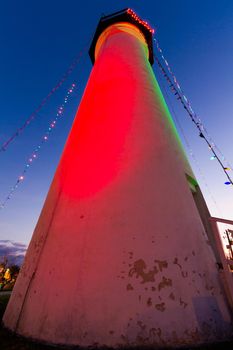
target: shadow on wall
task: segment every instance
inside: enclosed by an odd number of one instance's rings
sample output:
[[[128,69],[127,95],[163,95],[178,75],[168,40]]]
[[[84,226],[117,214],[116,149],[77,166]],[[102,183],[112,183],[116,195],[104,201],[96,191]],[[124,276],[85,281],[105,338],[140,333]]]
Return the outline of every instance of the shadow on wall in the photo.
[[[203,335],[206,339],[207,342],[209,337],[214,332],[218,337],[220,341],[224,336],[224,320],[216,300],[214,297],[197,297],[193,298],[193,305],[198,323],[200,328]],[[209,323],[207,324],[206,322],[206,318],[207,314],[209,319]]]

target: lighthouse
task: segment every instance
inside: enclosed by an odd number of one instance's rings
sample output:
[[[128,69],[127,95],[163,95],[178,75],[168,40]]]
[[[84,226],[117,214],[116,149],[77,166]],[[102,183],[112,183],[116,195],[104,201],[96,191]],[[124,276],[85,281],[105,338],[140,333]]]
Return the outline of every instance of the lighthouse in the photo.
[[[100,19],[89,51],[93,66],[89,79],[27,252],[24,263],[3,318],[4,326],[22,336],[46,343],[87,347],[127,347],[150,346],[159,347],[193,345],[229,339],[232,333],[231,315],[227,299],[221,284],[216,263],[216,252],[211,243],[211,233],[204,219],[207,211],[197,183],[187,160],[172,119],[151,67],[153,63],[152,29],[129,8]]]

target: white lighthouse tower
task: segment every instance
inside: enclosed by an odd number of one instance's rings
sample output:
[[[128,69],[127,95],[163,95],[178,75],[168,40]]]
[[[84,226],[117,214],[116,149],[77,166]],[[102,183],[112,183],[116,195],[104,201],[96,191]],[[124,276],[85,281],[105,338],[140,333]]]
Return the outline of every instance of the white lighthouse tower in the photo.
[[[152,29],[131,10],[126,10],[101,18],[89,52],[94,65],[73,125],[35,230],[22,268],[3,319],[4,325],[18,334],[43,342],[56,344],[100,347],[105,345],[111,347],[152,345],[156,347],[195,345],[229,338],[232,332],[231,318],[226,298],[220,283],[214,255],[208,237],[208,228],[203,222],[205,205],[194,177],[185,156],[171,117],[151,67],[153,63]],[[198,201],[193,200],[198,195]]]

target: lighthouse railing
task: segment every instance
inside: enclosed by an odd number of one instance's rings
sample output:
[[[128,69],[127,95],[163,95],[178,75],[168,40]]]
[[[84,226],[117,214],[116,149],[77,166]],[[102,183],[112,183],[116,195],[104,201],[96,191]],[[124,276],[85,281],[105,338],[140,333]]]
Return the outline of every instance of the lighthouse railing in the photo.
[[[220,256],[221,262],[219,268],[220,274],[222,277],[222,281],[230,304],[233,312],[233,253],[232,255],[233,249],[233,238],[232,241],[227,234],[228,241],[228,245],[224,247],[223,238],[224,234],[218,224],[222,224],[226,225],[225,228],[231,226],[233,229],[233,221],[226,219],[214,217],[209,218],[212,228],[212,230],[218,251]],[[233,230],[228,229],[224,232],[229,231],[232,235],[232,239],[233,237]],[[228,251],[230,255],[227,254]]]

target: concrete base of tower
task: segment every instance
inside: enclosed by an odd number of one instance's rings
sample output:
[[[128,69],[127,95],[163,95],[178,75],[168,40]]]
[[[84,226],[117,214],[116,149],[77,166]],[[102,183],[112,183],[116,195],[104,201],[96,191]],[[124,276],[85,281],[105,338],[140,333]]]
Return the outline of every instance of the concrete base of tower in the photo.
[[[110,255],[104,262],[107,271],[107,265],[112,265],[109,271],[114,277],[108,276],[103,283],[101,274],[91,274],[90,279],[86,279],[81,291],[73,286],[64,284],[59,290],[59,284],[62,285],[62,281],[55,281],[51,276],[51,284],[44,289],[42,279],[40,285],[29,287],[30,292],[16,323],[14,313],[17,309],[17,300],[23,296],[20,294],[21,288],[16,289],[10,302],[8,311],[3,318],[4,326],[19,335],[39,342],[56,345],[101,348],[105,346],[112,348],[134,348],[151,347],[160,349],[198,346],[231,340],[233,336],[231,319],[222,290],[214,286],[214,276],[203,276],[206,272],[187,269],[192,260],[197,260],[192,253],[187,257],[162,259],[157,252],[152,261],[145,254],[144,258],[134,258],[135,251],[126,250],[120,257],[122,265],[117,274],[114,265],[110,260]],[[194,286],[186,291],[184,284],[180,286],[180,280],[175,280],[174,276],[181,276],[187,285],[192,284],[192,278]],[[97,264],[90,263],[95,271],[99,270]],[[94,278],[97,285],[93,286]],[[49,274],[51,267],[46,272]],[[193,295],[189,292],[193,289]]]

